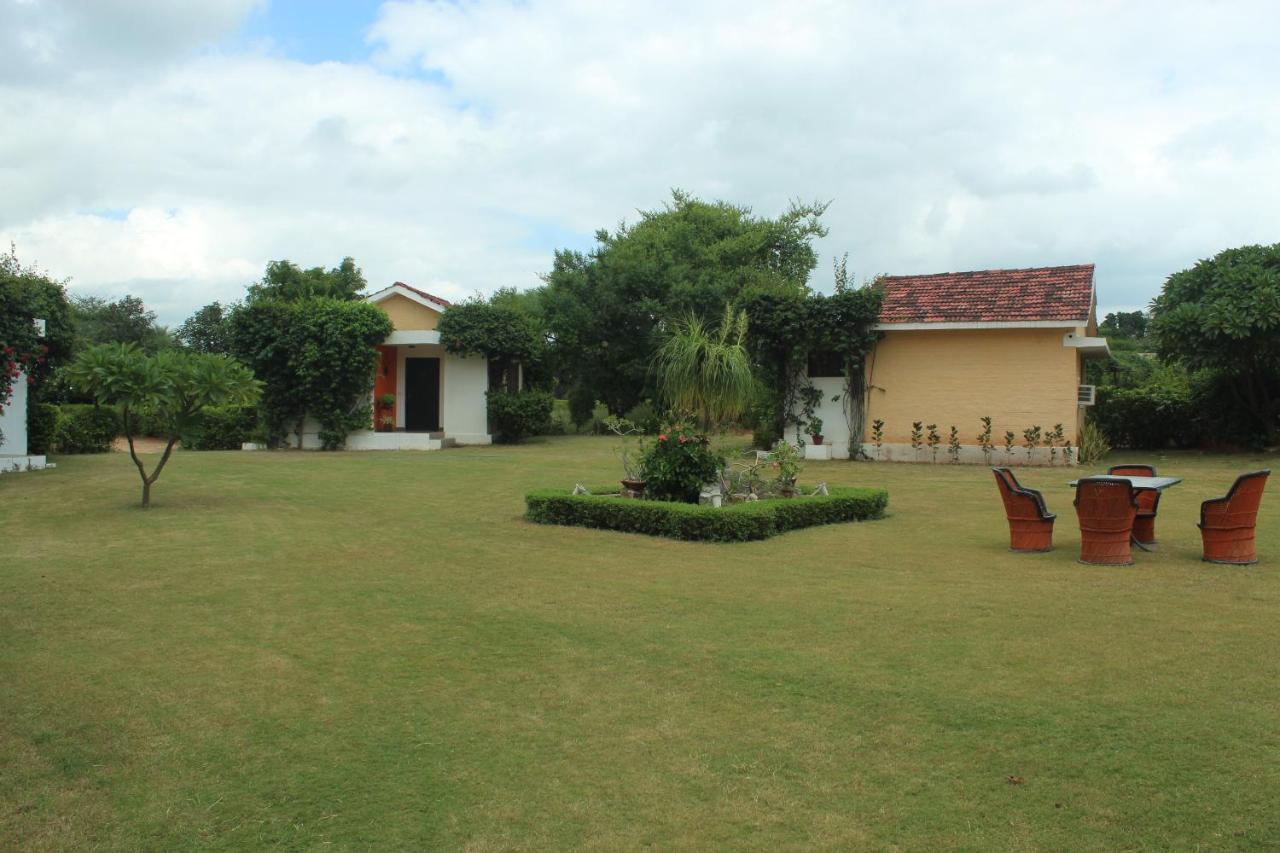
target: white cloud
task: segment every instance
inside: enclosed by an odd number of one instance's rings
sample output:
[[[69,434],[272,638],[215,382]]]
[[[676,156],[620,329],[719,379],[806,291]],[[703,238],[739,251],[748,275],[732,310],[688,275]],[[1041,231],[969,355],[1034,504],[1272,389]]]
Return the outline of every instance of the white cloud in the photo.
[[[1276,240],[1274,200],[1280,193],[1280,36],[1258,24],[1266,7],[999,4],[911,5],[786,4],[387,3],[366,36],[375,55],[372,64],[304,64],[277,57],[208,50],[253,4],[228,1],[133,12],[147,38],[112,28],[89,50],[84,40],[113,17],[105,6],[35,3],[17,13],[0,67],[0,120],[19,131],[0,136],[0,237],[86,291],[138,293],[173,323],[210,298],[233,299],[270,258],[326,265],[353,254],[375,285],[403,278],[451,297],[536,282],[558,244],[585,245],[594,230],[661,204],[672,186],[778,213],[791,198],[833,199],[816,286],[829,285],[829,256],[847,251],[860,275],[1097,261],[1103,308],[1142,306],[1171,272],[1229,245]],[[60,75],[33,80],[31,69],[53,65]]]

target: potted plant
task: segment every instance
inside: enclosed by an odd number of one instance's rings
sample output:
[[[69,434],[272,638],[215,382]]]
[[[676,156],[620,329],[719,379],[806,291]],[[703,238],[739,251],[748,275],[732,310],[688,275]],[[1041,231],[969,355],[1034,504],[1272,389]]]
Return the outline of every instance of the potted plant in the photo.
[[[641,430],[625,418],[611,416],[605,420],[605,428],[622,439],[621,443],[615,449],[624,470],[624,477],[621,481],[624,494],[634,497],[640,497],[644,492],[646,484],[643,473],[645,449]]]
[[[393,416],[389,414],[382,414],[378,420],[378,430],[384,432],[390,432],[394,431],[395,420]]]
[[[394,393],[384,393],[378,397],[378,408],[382,410],[389,410],[394,408],[396,399]]]
[[[809,421],[809,434],[816,446],[822,446],[824,439],[822,432],[824,424],[820,417],[814,416]]]

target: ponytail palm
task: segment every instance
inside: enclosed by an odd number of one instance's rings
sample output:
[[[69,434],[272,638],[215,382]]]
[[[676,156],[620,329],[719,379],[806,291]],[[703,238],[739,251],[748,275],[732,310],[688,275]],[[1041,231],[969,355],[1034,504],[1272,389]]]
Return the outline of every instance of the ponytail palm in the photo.
[[[730,306],[726,306],[724,317],[718,329],[713,329],[698,317],[692,316],[677,325],[659,349],[656,365],[659,390],[668,408],[679,415],[695,418],[707,430],[739,417],[748,407],[753,393],[754,381],[746,348],[747,316],[745,312],[734,313]]]

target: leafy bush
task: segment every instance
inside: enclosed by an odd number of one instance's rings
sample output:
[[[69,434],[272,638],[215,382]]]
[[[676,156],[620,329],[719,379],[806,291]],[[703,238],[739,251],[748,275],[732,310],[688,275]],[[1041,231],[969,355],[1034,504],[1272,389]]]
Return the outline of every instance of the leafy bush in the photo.
[[[517,443],[527,436],[537,434],[546,430],[549,424],[554,400],[550,393],[539,391],[525,391],[515,392],[496,390],[487,393],[489,423],[499,441],[505,443]]]
[[[1197,414],[1190,388],[1184,383],[1167,382],[1136,388],[1099,388],[1093,418],[1114,447],[1159,449],[1171,446],[1185,447],[1194,445],[1198,439]]]
[[[581,387],[576,387],[570,391],[567,398],[570,418],[579,429],[592,421],[596,403],[595,395],[593,390]]]
[[[625,414],[625,419],[646,434],[656,434],[662,426],[660,415],[650,401],[646,400],[638,404]]]
[[[704,484],[718,481],[720,471],[726,462],[723,457],[711,450],[708,438],[684,427],[675,426],[658,435],[657,439],[645,454],[641,464],[647,495],[658,500],[696,503]]]
[[[884,490],[855,488],[832,488],[830,495],[745,502],[718,508],[666,501],[638,500],[602,494],[574,495],[563,489],[539,490],[526,495],[527,517],[536,523],[578,526],[667,537],[681,540],[730,542],[758,540],[803,527],[883,517],[889,496]]]
[[[82,404],[62,405],[56,435],[56,445],[59,452],[68,454],[85,453],[99,453],[109,451],[115,438],[121,431],[119,415],[113,407]]]
[[[44,403],[31,403],[28,408],[27,419],[28,445],[28,453],[35,455],[46,455],[54,445],[60,413],[57,406]]]
[[[1092,419],[1091,419],[1086,421],[1081,434],[1078,451],[1079,461],[1083,464],[1094,464],[1098,462],[1109,453],[1111,447],[1106,436]]]
[[[180,439],[183,448],[193,450],[238,450],[244,442],[251,441],[256,425],[256,411],[253,407],[239,408],[218,407],[207,410],[192,428],[183,432]]]

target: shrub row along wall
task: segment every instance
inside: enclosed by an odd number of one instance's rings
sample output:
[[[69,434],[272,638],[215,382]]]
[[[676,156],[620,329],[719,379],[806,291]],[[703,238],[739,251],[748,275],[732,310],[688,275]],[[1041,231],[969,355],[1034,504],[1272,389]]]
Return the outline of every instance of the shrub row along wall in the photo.
[[[683,503],[632,499],[606,494],[574,495],[563,489],[537,490],[526,495],[527,518],[537,523],[578,526],[667,537],[684,540],[726,542],[760,540],[795,529],[825,524],[880,518],[888,505],[888,494],[885,490],[837,487],[831,489],[829,495],[766,500],[739,503],[720,508]],[[607,493],[608,487],[597,490]]]

